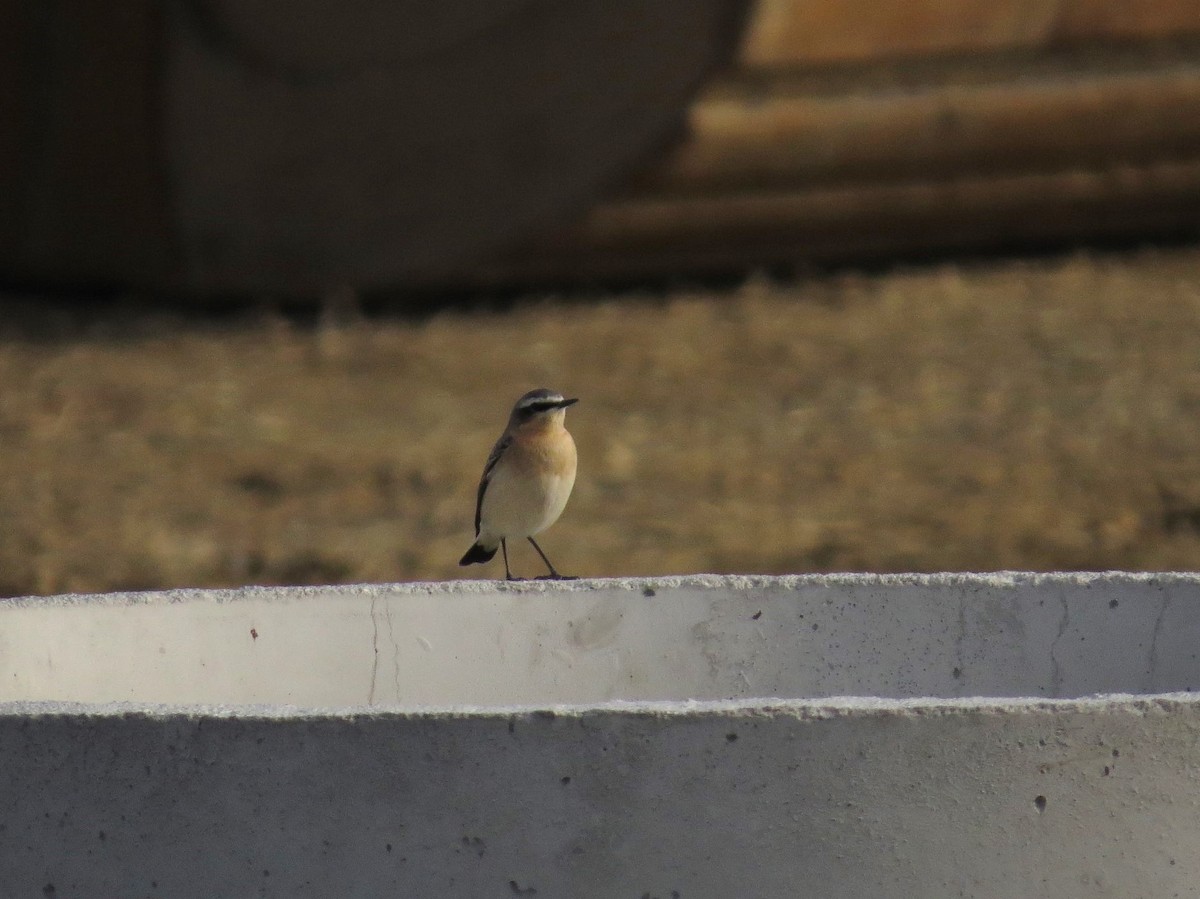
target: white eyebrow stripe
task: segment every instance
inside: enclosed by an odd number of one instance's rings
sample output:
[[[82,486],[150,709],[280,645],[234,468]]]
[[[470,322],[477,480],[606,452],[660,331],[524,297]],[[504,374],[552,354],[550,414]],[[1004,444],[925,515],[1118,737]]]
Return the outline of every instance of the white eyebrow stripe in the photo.
[[[550,408],[563,402],[565,397],[559,395],[541,396],[527,398],[520,401],[517,406],[518,409],[525,409],[533,407],[541,407]]]

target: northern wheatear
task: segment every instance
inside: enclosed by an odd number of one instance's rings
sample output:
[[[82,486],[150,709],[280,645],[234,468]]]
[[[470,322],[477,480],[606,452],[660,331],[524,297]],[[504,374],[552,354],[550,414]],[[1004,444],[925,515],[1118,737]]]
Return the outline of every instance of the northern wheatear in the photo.
[[[527,538],[547,565],[552,579],[563,579],[533,538],[559,518],[568,500],[576,477],[577,455],[574,441],[564,426],[565,409],[578,401],[544,388],[530,391],[518,400],[512,411],[506,428],[489,455],[478,489],[475,522],[476,540],[460,561],[462,566],[490,561],[499,547],[503,552],[507,580],[514,580],[509,567],[506,542],[508,538]]]

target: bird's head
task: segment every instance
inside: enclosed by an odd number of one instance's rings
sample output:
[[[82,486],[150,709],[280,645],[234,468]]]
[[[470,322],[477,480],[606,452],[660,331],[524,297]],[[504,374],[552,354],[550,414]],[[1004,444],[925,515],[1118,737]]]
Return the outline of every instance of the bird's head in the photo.
[[[510,418],[510,428],[538,428],[562,424],[565,417],[565,409],[577,402],[577,398],[566,398],[559,392],[545,388],[539,388],[528,392],[519,399],[514,406]]]

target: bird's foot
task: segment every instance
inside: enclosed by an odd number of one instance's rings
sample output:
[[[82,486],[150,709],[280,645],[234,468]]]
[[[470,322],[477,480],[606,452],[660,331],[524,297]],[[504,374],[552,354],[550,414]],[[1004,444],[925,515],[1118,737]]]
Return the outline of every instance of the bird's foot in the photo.
[[[543,580],[562,581],[575,580],[579,579],[578,576],[574,576],[562,575],[557,573],[537,576],[536,580]]]

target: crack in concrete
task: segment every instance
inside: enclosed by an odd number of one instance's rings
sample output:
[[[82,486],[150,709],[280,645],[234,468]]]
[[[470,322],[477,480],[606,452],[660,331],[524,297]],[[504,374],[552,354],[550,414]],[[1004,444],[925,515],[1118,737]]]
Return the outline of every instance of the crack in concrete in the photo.
[[[385,606],[385,616],[387,624],[389,637],[393,650],[393,675],[394,693],[393,700],[398,702],[401,690],[400,683],[400,651],[394,631],[392,615],[392,605],[389,601]]]
[[[1162,591],[1163,599],[1153,626],[1149,650],[1148,668],[1149,682],[1145,689],[1153,692],[1159,665],[1158,650],[1158,642],[1164,623],[1165,618],[1173,597],[1172,592],[1169,587],[1164,586]]]
[[[378,641],[379,631],[376,610],[378,595],[372,595],[370,609],[370,613],[373,631],[372,639],[373,657],[370,683],[367,700],[367,705],[372,705],[374,701],[378,671],[379,658]]]
[[[963,692],[963,684],[966,674],[965,658],[963,645],[967,635],[966,605],[967,601],[965,591],[959,593],[957,621],[958,627],[958,634],[955,647],[955,666],[952,676],[954,684],[954,696],[961,696]]]
[[[1050,650],[1051,670],[1051,695],[1055,698],[1061,698],[1062,688],[1062,670],[1057,654],[1059,644],[1066,632],[1069,622],[1069,605],[1066,592],[1060,589],[1056,591],[1061,607],[1061,613],[1057,632],[1051,644]]]

